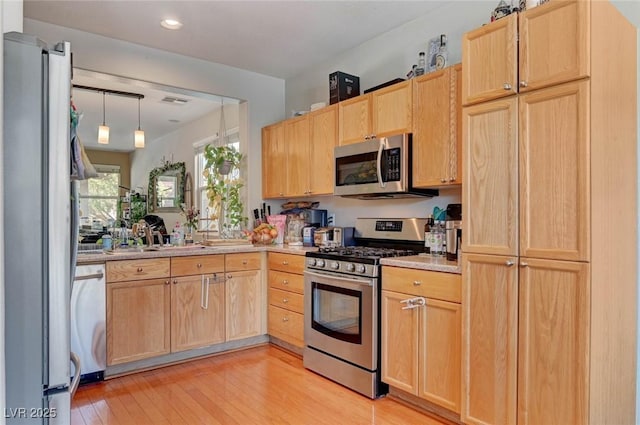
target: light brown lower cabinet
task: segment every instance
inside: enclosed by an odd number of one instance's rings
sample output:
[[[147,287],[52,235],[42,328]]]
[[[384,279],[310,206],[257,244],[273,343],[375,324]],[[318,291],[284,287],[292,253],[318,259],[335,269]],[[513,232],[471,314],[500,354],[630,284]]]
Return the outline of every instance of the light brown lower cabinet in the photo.
[[[382,348],[381,361],[382,381],[396,388],[445,408],[456,413],[460,412],[460,370],[461,303],[428,298],[415,293],[405,293],[383,290],[381,304],[382,330],[381,328]],[[420,276],[427,277],[431,275],[413,271],[410,275],[418,277],[411,280],[410,286],[427,286],[429,281],[421,281]],[[460,286],[460,276],[455,276],[452,285]],[[383,282],[389,277],[383,273]]]
[[[303,304],[304,296],[304,279],[303,275],[305,256],[271,252],[268,256],[268,281],[269,293],[268,300],[269,304],[268,311],[268,334],[299,349],[304,348],[304,318],[303,314],[304,308]]]
[[[261,316],[263,299],[261,280],[262,274],[260,270],[251,270],[247,271],[237,271],[227,273],[226,282],[226,340],[229,341],[255,336],[261,334],[262,323]]]
[[[115,365],[162,355],[170,352],[170,300],[171,292],[169,276],[165,278],[137,280],[107,283],[107,315],[106,319],[107,327],[107,365]]]
[[[152,259],[107,261],[107,366],[155,357],[173,352],[177,352],[264,334],[264,291],[262,283],[262,253],[248,253],[205,255]]]
[[[173,278],[171,288],[171,351],[174,352],[201,347],[223,342],[225,341],[225,286],[222,273],[205,275],[186,276]]]
[[[588,397],[590,280],[588,263],[474,254],[464,254],[463,259],[463,398],[461,420],[468,424],[516,424],[520,425],[555,424],[587,424],[589,414]]]

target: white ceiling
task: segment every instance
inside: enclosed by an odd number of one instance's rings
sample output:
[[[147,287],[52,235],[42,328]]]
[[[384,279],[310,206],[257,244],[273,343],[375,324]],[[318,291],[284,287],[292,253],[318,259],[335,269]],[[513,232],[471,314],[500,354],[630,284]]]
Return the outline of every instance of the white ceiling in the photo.
[[[189,1],[149,0],[144,1],[24,0],[24,17],[80,30],[285,79],[297,75],[305,70],[364,42],[440,7],[446,1],[327,1],[322,0],[296,1],[215,1],[211,0]],[[183,123],[196,118],[218,107],[213,96],[208,100],[195,98],[187,107],[159,104],[159,98],[164,97],[162,88],[132,87],[127,83],[109,78],[100,80],[89,73],[74,77],[73,83],[144,94],[146,98],[142,102],[142,126],[149,140],[179,126],[168,121],[177,118]],[[113,142],[106,148],[126,151],[133,149],[133,132],[137,127],[137,99],[107,95],[106,120],[111,129]],[[81,128],[94,129],[102,122],[102,96],[97,93],[75,90],[73,95],[77,104],[82,106],[84,114]],[[179,31],[173,31],[162,28],[159,23],[164,18],[177,19],[185,25]],[[92,134],[80,135],[86,147],[105,148],[97,145],[97,129]]]

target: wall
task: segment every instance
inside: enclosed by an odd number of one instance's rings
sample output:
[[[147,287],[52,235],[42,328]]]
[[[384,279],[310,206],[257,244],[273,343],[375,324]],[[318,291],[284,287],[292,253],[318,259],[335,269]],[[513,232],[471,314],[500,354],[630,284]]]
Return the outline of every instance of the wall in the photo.
[[[92,164],[111,165],[116,165],[120,167],[120,185],[126,187],[131,188],[131,165],[130,154],[125,152],[113,152],[101,150],[94,150],[86,149],[86,153],[89,159]],[[120,197],[125,195],[126,189],[121,188],[119,192]]]
[[[144,150],[136,150],[132,155],[131,181],[132,187],[142,187],[147,191],[149,172],[153,169],[163,165],[163,159],[175,162],[185,162],[186,169],[193,177],[194,202],[197,202],[195,191],[196,177],[194,173],[194,156],[195,150],[194,145],[199,145],[208,142],[218,132],[220,120],[220,111],[219,109],[186,125],[175,131],[155,140],[148,142]],[[241,104],[224,104],[225,126],[229,131],[239,126]],[[153,213],[162,217],[169,231],[177,220],[183,222],[184,218],[179,213]],[[245,154],[249,153],[245,145]]]
[[[64,39],[70,41],[74,55],[74,66],[85,69],[202,92],[238,99],[246,101],[246,138],[249,150],[247,171],[248,205],[258,204],[261,198],[261,127],[282,119],[284,108],[284,80],[256,73],[163,51],[37,21],[25,19],[24,26],[25,32],[36,35],[45,40],[52,41]],[[137,168],[134,157],[132,164]],[[136,184],[133,174],[132,184]]]

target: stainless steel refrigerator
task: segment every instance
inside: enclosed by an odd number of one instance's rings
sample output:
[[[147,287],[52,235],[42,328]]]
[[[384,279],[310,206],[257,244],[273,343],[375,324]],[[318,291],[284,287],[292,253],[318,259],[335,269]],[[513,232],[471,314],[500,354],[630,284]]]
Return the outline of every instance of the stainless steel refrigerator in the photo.
[[[50,46],[34,37],[18,33],[6,33],[4,37],[3,175],[4,181],[5,305],[6,405],[4,415],[8,424],[68,424],[70,420],[70,352],[69,309],[74,253],[70,172],[70,110],[71,58],[69,42]]]

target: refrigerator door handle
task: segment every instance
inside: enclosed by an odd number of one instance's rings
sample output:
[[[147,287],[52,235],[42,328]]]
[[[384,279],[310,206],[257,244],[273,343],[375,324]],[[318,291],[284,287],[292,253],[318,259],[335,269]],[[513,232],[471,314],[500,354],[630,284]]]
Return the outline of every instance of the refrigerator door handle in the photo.
[[[75,372],[72,380],[70,386],[70,390],[71,398],[73,398],[78,387],[80,382],[81,374],[81,360],[74,352],[70,352],[70,359],[74,366]]]

